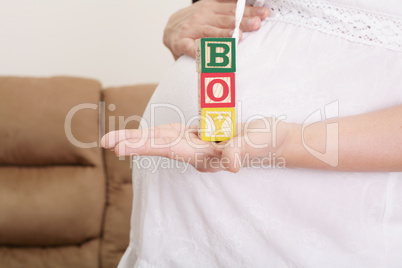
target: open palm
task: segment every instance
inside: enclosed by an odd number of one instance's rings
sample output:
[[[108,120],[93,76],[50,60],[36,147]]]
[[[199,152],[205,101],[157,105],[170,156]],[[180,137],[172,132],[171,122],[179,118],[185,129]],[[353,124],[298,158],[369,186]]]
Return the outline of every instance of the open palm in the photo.
[[[272,140],[272,132],[269,128],[272,121],[263,120],[256,120],[248,124],[240,124],[238,134],[233,138],[228,141],[218,143],[214,142],[202,141],[198,136],[197,127],[190,127],[180,124],[171,124],[161,125],[154,128],[144,129],[130,129],[114,131],[108,133],[102,138],[101,143],[103,147],[114,150],[117,156],[139,155],[158,156],[165,157],[192,164],[197,170],[204,172],[214,172],[225,170],[236,172],[243,166],[249,166],[248,162],[243,161],[245,158],[249,159],[262,159],[268,154],[273,152],[280,153],[287,135],[287,128],[280,128],[280,131],[276,131],[275,141]]]

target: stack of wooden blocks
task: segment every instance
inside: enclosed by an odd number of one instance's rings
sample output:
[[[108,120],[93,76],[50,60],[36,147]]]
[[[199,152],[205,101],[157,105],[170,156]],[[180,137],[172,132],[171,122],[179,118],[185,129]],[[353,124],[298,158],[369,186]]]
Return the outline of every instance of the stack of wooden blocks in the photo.
[[[236,38],[203,38],[196,40],[196,57],[197,71],[199,75],[198,88],[199,86],[199,138],[205,141],[222,141],[227,140],[235,135],[235,117],[236,113],[235,106],[235,82],[236,60]]]

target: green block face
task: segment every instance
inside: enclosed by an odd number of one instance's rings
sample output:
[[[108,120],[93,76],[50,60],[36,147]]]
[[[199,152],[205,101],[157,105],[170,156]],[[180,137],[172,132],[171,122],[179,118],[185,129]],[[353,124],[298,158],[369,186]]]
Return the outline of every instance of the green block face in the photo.
[[[235,47],[236,45],[235,38],[203,38],[198,40],[196,48],[197,48],[197,57],[198,71],[202,73],[234,73],[236,70],[236,52]]]

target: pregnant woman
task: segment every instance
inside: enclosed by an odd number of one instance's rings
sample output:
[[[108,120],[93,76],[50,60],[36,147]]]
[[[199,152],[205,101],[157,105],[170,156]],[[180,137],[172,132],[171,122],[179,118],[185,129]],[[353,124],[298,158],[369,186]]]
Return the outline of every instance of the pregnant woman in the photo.
[[[211,267],[250,268],[282,267],[353,268],[401,267],[402,237],[402,2],[394,0],[375,1],[367,0],[264,0],[250,5],[262,4],[271,11],[269,17],[251,27],[261,27],[258,31],[244,33],[237,49],[236,93],[239,131],[229,142],[211,143],[198,140],[194,127],[198,113],[197,76],[194,59],[189,56],[181,56],[168,71],[152,98],[145,112],[141,130],[129,130],[109,133],[102,140],[104,146],[115,150],[117,155],[137,155],[133,161],[133,179],[134,195],[130,244],[118,267],[194,267],[207,268]],[[193,56],[191,37],[181,51]],[[173,53],[180,57],[180,47],[171,48]],[[220,35],[228,36],[230,31],[221,30]]]

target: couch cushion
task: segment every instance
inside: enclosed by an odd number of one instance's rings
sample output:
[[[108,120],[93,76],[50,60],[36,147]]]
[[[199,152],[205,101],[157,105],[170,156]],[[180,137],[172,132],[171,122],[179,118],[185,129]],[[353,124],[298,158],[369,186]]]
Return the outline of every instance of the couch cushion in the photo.
[[[100,99],[100,86],[99,82],[87,79],[66,77],[38,78],[0,77],[0,163],[12,165],[44,165],[57,164],[100,165],[102,161],[99,148],[84,149],[76,146],[69,141],[75,139],[82,143],[98,142],[98,110],[89,108],[98,106]],[[69,123],[66,129],[65,124],[67,115],[73,115],[74,108],[87,107],[76,112],[72,118],[71,131],[72,136],[68,135],[70,131]]]
[[[59,247],[42,247],[38,248],[34,247],[0,247],[0,267],[9,268],[86,268],[100,268],[98,255],[99,249],[100,239],[95,239],[79,245]]]
[[[103,216],[105,193],[105,185],[103,169],[90,167],[54,166],[36,168],[28,167],[0,167],[0,245],[29,246],[43,246],[79,244],[96,237],[100,237]]]

